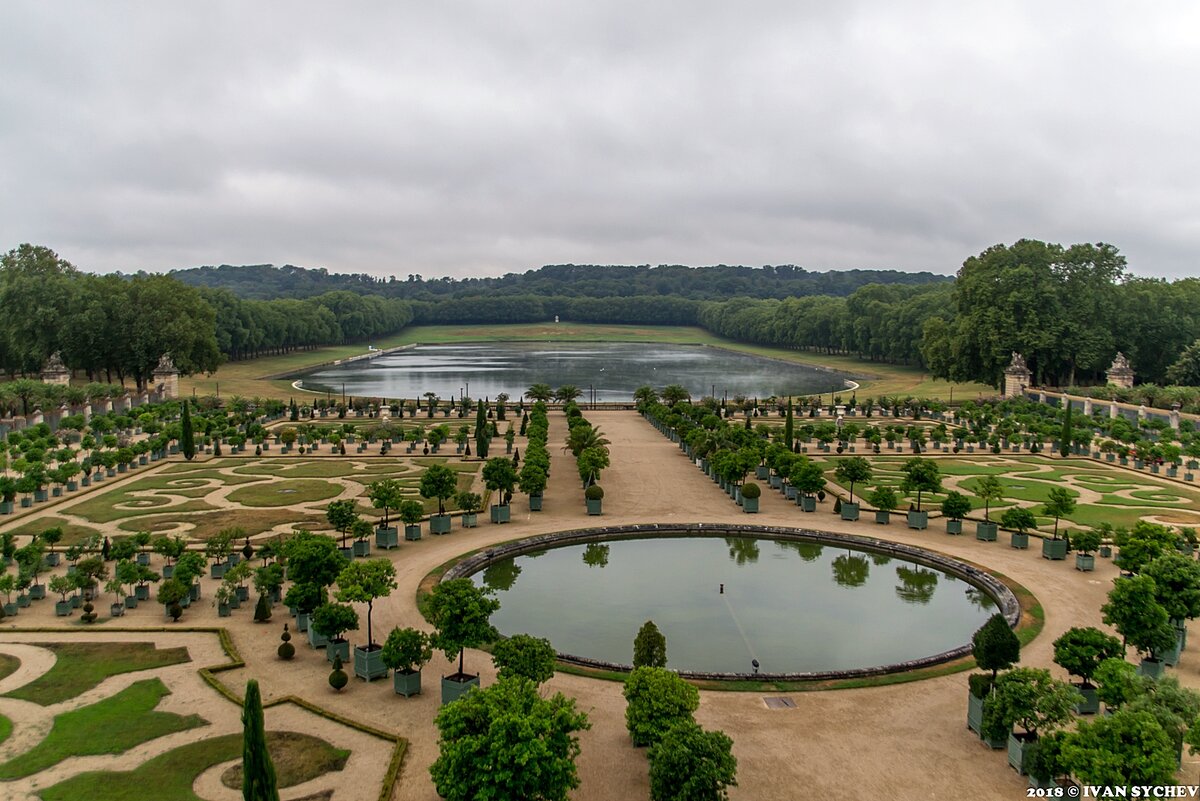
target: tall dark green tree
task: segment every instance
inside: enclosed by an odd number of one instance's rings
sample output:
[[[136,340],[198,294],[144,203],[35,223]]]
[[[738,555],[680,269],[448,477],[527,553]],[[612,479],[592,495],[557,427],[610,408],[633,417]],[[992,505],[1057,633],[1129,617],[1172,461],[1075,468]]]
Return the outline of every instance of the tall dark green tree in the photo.
[[[785,424],[784,427],[784,444],[790,451],[794,446],[794,433],[793,406],[791,397],[789,396],[787,403]]]
[[[1060,445],[1059,450],[1061,456],[1065,457],[1069,455],[1072,436],[1072,409],[1071,404],[1067,401],[1063,413],[1063,421],[1062,430],[1060,436]]]
[[[477,404],[477,410],[474,434],[476,445],[476,455],[481,459],[486,459],[489,451],[490,440],[486,415],[486,404],[482,402]]]
[[[992,670],[992,678],[995,679],[998,670],[1010,667],[1018,661],[1020,656],[1020,642],[1002,614],[994,614],[972,637],[972,653],[979,668]]]
[[[180,446],[182,452],[187,460],[192,460],[196,454],[193,424],[191,418],[189,401],[184,400],[181,415],[181,423]]]
[[[276,773],[267,748],[262,703],[257,680],[251,679],[247,685],[242,720],[244,726],[243,739],[243,801],[279,801]]]
[[[639,630],[635,638],[634,644],[633,667],[654,667],[665,668],[667,663],[667,645],[665,637],[652,620],[647,620]]]

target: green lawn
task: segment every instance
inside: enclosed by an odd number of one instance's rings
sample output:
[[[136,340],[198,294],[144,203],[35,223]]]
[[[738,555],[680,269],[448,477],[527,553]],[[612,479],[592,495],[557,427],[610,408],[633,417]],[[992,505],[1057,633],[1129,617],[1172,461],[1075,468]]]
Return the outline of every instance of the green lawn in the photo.
[[[57,547],[64,547],[87,540],[91,536],[101,534],[98,529],[69,522],[65,519],[58,517],[50,516],[36,518],[10,530],[19,537],[33,536],[49,528],[59,527],[63,529],[64,535]]]
[[[184,535],[193,540],[205,541],[224,529],[235,526],[244,529],[250,537],[284,524],[306,525],[316,522],[324,522],[324,514],[298,512],[285,508],[264,508],[260,509],[224,509],[183,515],[171,514],[137,517],[118,524],[120,529],[132,532],[140,530],[163,531],[172,529],[181,521],[195,526]]]
[[[3,744],[11,734],[12,730],[12,722],[6,717],[0,714],[0,744]]]
[[[351,751],[333,748],[329,743],[309,735],[285,731],[269,733],[268,749],[275,769],[279,788],[286,788],[308,781],[330,772],[341,771],[350,755]],[[224,785],[235,790],[242,790],[242,764],[229,767],[222,775],[221,780]]]
[[[160,680],[155,678],[137,682],[118,693],[94,704],[56,716],[49,734],[30,750],[0,766],[0,779],[13,779],[35,774],[70,757],[122,753],[135,746],[168,734],[207,725],[207,721],[196,715],[184,716],[154,710],[169,692]]]
[[[36,643],[54,652],[56,661],[49,671],[28,684],[9,692],[7,696],[47,706],[75,697],[93,688],[110,676],[167,666],[191,661],[186,648],[156,649],[152,643],[132,643],[99,642],[95,643]]]
[[[285,507],[300,503],[319,501],[336,497],[344,490],[340,484],[312,479],[290,479],[282,482],[261,482],[238,488],[228,495],[229,501],[248,507]]]
[[[239,758],[242,752],[242,733],[236,733],[208,739],[180,747],[152,759],[130,772],[100,771],[81,774],[40,791],[43,801],[182,801],[202,801],[191,788],[200,773],[217,764]],[[276,744],[283,733],[268,731],[268,749],[275,758]],[[288,786],[281,780],[280,787]],[[330,751],[336,750],[325,744]]]
[[[0,679],[3,679],[14,673],[20,667],[20,661],[17,657],[7,654],[0,653]]]

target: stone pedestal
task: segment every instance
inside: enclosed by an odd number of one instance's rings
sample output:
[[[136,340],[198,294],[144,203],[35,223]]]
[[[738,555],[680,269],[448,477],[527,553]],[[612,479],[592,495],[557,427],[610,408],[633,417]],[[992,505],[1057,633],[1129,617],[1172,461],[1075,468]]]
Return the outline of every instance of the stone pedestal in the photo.
[[[1091,398],[1085,398],[1083,404],[1083,412],[1085,416],[1090,418],[1093,413],[1093,406]]]
[[[1110,402],[1109,407],[1109,415],[1110,419],[1116,419],[1119,415],[1119,410],[1116,402]]]
[[[1030,384],[1032,379],[1032,373],[1028,368],[1022,355],[1013,351],[1010,365],[1004,370],[1004,397],[1019,397]]]
[[[1169,420],[1170,427],[1178,432],[1180,425],[1180,404],[1173,404],[1170,411]]]
[[[66,386],[70,383],[71,375],[70,370],[66,367],[61,358],[61,354],[56,351],[48,359],[40,375],[43,383]]]
[[[180,373],[169,353],[163,354],[158,365],[152,373],[153,381],[158,393],[160,401],[179,398],[179,383]]]
[[[1128,360],[1122,352],[1118,352],[1106,374],[1108,384],[1124,388],[1132,388],[1134,381],[1134,373]]]

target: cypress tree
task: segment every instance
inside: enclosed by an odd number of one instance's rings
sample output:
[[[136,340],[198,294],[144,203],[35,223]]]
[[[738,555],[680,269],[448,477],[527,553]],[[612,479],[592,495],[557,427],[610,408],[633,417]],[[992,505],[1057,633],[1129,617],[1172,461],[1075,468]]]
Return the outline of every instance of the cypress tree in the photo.
[[[487,459],[490,442],[488,423],[486,419],[486,405],[483,401],[477,404],[477,413],[475,427],[476,455],[482,459]]]
[[[979,668],[992,671],[992,680],[994,681],[998,670],[1008,668],[1020,659],[1020,642],[1002,614],[994,614],[972,637],[972,653]]]
[[[633,663],[633,667],[652,667],[665,668],[667,663],[666,640],[664,636],[653,622],[648,620],[642,626],[635,637]]]
[[[1072,408],[1068,399],[1064,412],[1063,426],[1060,438],[1060,455],[1064,457],[1069,456],[1069,450],[1072,433]]]
[[[790,450],[794,447],[794,434],[793,411],[792,400],[789,395],[786,412],[786,417],[784,429],[784,444]]]
[[[186,459],[190,461],[195,457],[195,447],[194,432],[190,412],[190,407],[189,403],[186,399],[182,406],[180,444],[181,450]]]
[[[275,771],[268,752],[264,727],[264,719],[260,693],[257,680],[250,680],[247,685],[242,720],[244,725],[243,744],[243,801],[279,801],[279,796]]]

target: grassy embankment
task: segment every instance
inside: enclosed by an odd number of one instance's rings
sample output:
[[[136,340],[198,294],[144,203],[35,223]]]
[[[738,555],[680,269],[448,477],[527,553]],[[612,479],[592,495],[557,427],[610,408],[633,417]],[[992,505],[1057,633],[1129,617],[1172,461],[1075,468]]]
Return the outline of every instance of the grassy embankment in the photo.
[[[860,395],[913,396],[946,399],[965,399],[996,394],[992,387],[977,383],[957,384],[933,379],[917,368],[860,361],[852,357],[747,345],[718,337],[698,327],[602,325],[563,323],[455,326],[417,326],[371,344],[381,350],[416,343],[528,341],[584,342],[593,341],[642,341],[669,344],[702,344],[772,358],[835,369],[862,376]],[[287,398],[297,395],[289,380],[267,380],[262,377],[298,371],[311,366],[366,353],[365,345],[346,345],[225,364],[213,376],[196,376],[181,380],[181,394],[189,395],[193,393],[232,395]]]

